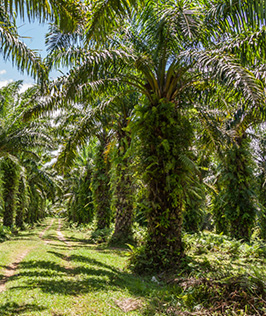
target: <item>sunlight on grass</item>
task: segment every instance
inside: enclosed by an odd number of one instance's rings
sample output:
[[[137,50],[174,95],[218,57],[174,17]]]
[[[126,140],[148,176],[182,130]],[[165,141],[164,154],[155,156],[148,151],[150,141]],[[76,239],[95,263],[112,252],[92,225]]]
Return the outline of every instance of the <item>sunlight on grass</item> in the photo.
[[[6,290],[0,293],[0,315],[52,315],[56,316],[83,315],[158,315],[191,315],[195,313],[205,316],[208,310],[213,315],[250,315],[251,303],[263,314],[265,292],[265,260],[262,254],[262,246],[242,244],[226,237],[208,233],[197,235],[185,235],[188,245],[186,263],[175,275],[160,275],[155,277],[158,283],[150,281],[152,276],[140,277],[131,273],[127,267],[128,253],[123,249],[113,249],[103,245],[99,246],[88,243],[89,238],[88,231],[71,231],[65,226],[61,231],[67,242],[60,241],[57,236],[58,220],[56,220],[44,234],[41,240],[38,236],[50,223],[51,219],[46,219],[43,224],[29,232],[23,232],[11,240],[0,244],[1,270],[3,274],[6,268],[16,257],[18,253],[28,249],[30,250],[19,266],[14,275],[10,277],[6,285]],[[224,314],[220,312],[223,303]]]

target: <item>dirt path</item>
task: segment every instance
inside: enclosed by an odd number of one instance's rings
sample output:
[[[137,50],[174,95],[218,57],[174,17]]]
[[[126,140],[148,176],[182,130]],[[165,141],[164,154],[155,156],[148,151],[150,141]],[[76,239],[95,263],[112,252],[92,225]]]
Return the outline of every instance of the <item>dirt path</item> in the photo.
[[[46,231],[50,229],[54,221],[54,219],[52,219],[49,225],[50,226],[48,226],[39,234],[39,238],[41,238],[42,239]],[[44,243],[47,244],[51,241],[45,240],[44,239]]]
[[[14,276],[15,275],[19,265],[30,251],[31,249],[26,249],[25,251],[19,254],[18,255],[13,263],[12,263],[8,266],[6,268],[3,274],[4,274],[4,276],[0,281],[0,293],[6,290],[6,285],[10,277]],[[54,219],[52,219],[50,225],[45,228],[39,235],[39,239],[40,237],[42,239],[45,233],[52,225],[54,221]],[[44,242],[47,243],[49,242],[45,240]]]
[[[8,281],[8,279],[16,274],[16,271],[20,263],[26,256],[29,253],[30,249],[27,249],[16,258],[15,262],[14,262],[7,267],[6,268],[4,272],[4,277],[1,281],[0,279],[0,293],[6,290],[6,284]]]
[[[59,218],[57,232],[57,236],[59,240],[65,243],[69,250],[71,249],[71,245],[70,244],[66,239],[62,233],[61,230],[62,224],[61,226],[61,221]],[[71,271],[72,269],[73,271],[73,268],[71,264],[71,257],[68,255],[66,255],[62,258],[66,261],[66,265],[65,267],[66,269]]]
[[[58,224],[57,235],[59,240],[63,242],[68,246],[70,246],[69,242],[66,240],[61,231],[61,226],[62,228],[61,221],[59,218]]]
[[[101,315],[105,316],[116,315],[124,315],[129,311],[128,307],[139,293],[135,288],[135,276],[129,277],[123,272],[123,268],[125,260],[124,255],[109,250],[104,253],[95,247],[88,246],[84,247],[83,241],[87,238],[87,231],[83,235],[80,231],[70,230],[63,218],[46,218],[42,224],[33,228],[29,231],[22,231],[17,235],[4,242],[0,243],[0,316],[30,315],[35,316],[70,315]],[[135,313],[136,316],[141,315],[140,313]],[[50,242],[46,245],[45,240]],[[132,290],[133,295],[129,294]]]

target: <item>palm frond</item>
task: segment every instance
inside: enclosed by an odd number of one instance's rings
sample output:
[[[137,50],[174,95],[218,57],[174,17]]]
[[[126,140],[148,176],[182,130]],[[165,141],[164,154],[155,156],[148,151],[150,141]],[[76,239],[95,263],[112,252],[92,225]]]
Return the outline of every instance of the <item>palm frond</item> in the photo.
[[[1,26],[0,27],[0,38],[2,45],[0,50],[5,60],[6,59],[10,59],[13,64],[17,66],[20,71],[24,72],[24,71],[35,78],[37,78],[41,81],[45,81],[48,77],[47,70],[39,55],[36,51],[29,49],[19,38],[18,34],[14,33],[9,31],[11,30]]]
[[[97,116],[97,114],[101,112],[101,109],[98,107],[94,109],[89,109],[81,119],[79,122],[78,127],[76,127],[63,149],[59,155],[55,167],[61,169],[66,170],[72,165],[77,154],[77,148],[87,143],[89,137],[97,130],[97,124],[95,124],[95,119]]]
[[[167,26],[169,32],[173,34],[175,33],[177,37],[184,39],[184,38],[189,39],[193,39],[198,33],[200,29],[200,22],[199,18],[201,13],[198,4],[193,1],[179,1],[175,3],[163,4],[162,8],[157,8],[155,4],[155,10],[158,11],[157,13],[161,18]]]
[[[63,50],[67,47],[68,48],[72,48],[72,46],[77,45],[81,42],[83,41],[83,32],[82,25],[79,25],[79,29],[74,32],[65,32],[56,25],[52,25],[49,27],[49,31],[46,35],[45,39],[45,43],[50,54],[59,51]]]
[[[87,4],[89,8],[87,16],[87,34],[86,32],[87,41],[91,40],[93,37],[96,41],[100,41],[105,38],[107,34],[109,34],[111,30],[118,27],[119,24],[124,16],[131,15],[132,8],[137,8],[144,1],[136,0],[129,0],[131,1],[124,0],[120,1],[112,0],[98,0],[96,1],[88,0]]]
[[[199,70],[199,71],[214,79],[215,78],[227,86],[233,86],[235,90],[241,91],[248,102],[253,105],[256,104],[260,104],[264,102],[264,94],[263,87],[260,81],[247,69],[240,65],[234,57],[234,56],[223,53],[218,50],[216,51],[195,51],[188,54],[194,59],[195,65]]]
[[[47,20],[53,21],[59,25],[63,29],[70,30],[74,28],[78,23],[81,19],[84,8],[83,2],[78,0],[49,0],[51,1],[43,0],[4,0],[2,1],[4,9],[11,14],[9,15],[17,14],[23,19],[27,18],[30,22],[36,20],[42,23]]]
[[[266,14],[265,8],[266,8],[266,0],[216,0],[216,1],[208,2],[207,4],[208,8],[208,12],[207,16],[208,20],[214,20],[219,26],[224,31],[232,33],[232,32],[236,32],[239,34],[244,31],[251,26],[254,29],[258,29],[265,24]]]
[[[247,65],[251,68],[257,67],[265,61],[266,57],[266,30],[265,25],[258,30],[249,29],[245,30],[245,32],[231,36],[227,40],[226,42],[222,41],[221,43],[216,43],[216,49],[223,53],[226,52],[235,56],[238,57],[242,65]]]

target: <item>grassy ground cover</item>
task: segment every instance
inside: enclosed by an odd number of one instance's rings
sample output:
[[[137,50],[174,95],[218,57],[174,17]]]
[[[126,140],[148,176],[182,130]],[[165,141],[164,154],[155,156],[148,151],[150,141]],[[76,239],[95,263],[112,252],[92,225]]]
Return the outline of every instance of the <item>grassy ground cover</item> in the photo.
[[[59,220],[55,219],[50,228],[39,238],[40,233],[51,223],[51,219],[46,219],[40,226],[28,232],[23,232],[9,240],[0,244],[1,279],[12,262],[16,261],[19,253],[27,252],[14,274],[7,281],[5,291],[0,293],[0,315],[52,315],[56,316],[83,315],[180,315],[266,315],[265,256],[266,251],[264,245],[257,241],[249,245],[234,241],[222,236],[209,233],[185,236],[188,245],[186,262],[177,273],[170,275],[163,274],[152,279],[152,275],[141,277],[130,272],[127,268],[128,258],[126,250],[88,243],[90,233],[86,230],[80,231],[71,229],[63,225],[61,229],[65,241],[58,239],[58,228]]]
[[[14,262],[17,253],[30,248],[30,251],[20,264],[14,276],[10,277],[6,286],[6,291],[0,293],[0,315],[124,315],[125,313],[117,306],[116,302],[122,302],[126,298],[131,298],[135,304],[145,306],[146,299],[158,286],[152,282],[133,275],[128,272],[123,271],[127,258],[124,251],[102,250],[97,250],[95,246],[84,243],[84,238],[80,235],[75,236],[71,231],[61,230],[69,244],[59,240],[57,234],[58,220],[55,220],[51,228],[47,230],[41,239],[38,237],[41,231],[49,224],[51,219],[47,219],[43,225],[30,232],[23,232],[10,241],[0,244],[1,260],[3,272],[13,260]],[[129,313],[132,315],[142,315],[143,309],[138,309]]]

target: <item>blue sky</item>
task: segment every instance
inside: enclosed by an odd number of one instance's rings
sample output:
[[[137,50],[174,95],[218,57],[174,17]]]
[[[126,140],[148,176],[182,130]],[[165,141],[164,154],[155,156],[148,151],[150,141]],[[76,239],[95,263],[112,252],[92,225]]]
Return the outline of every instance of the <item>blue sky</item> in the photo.
[[[21,21],[17,21],[18,31],[21,36],[26,37],[30,37],[22,40],[32,49],[38,50],[42,57],[46,57],[45,40],[45,34],[47,33],[49,25],[47,24],[39,24],[38,22],[30,23]],[[15,64],[14,67],[10,61],[5,61],[0,53],[0,87],[5,85],[10,82],[18,80],[23,80],[24,84],[23,86],[23,90],[35,83],[34,80],[29,76],[25,72],[24,74],[17,70]],[[57,72],[53,72],[51,77],[56,77]]]

